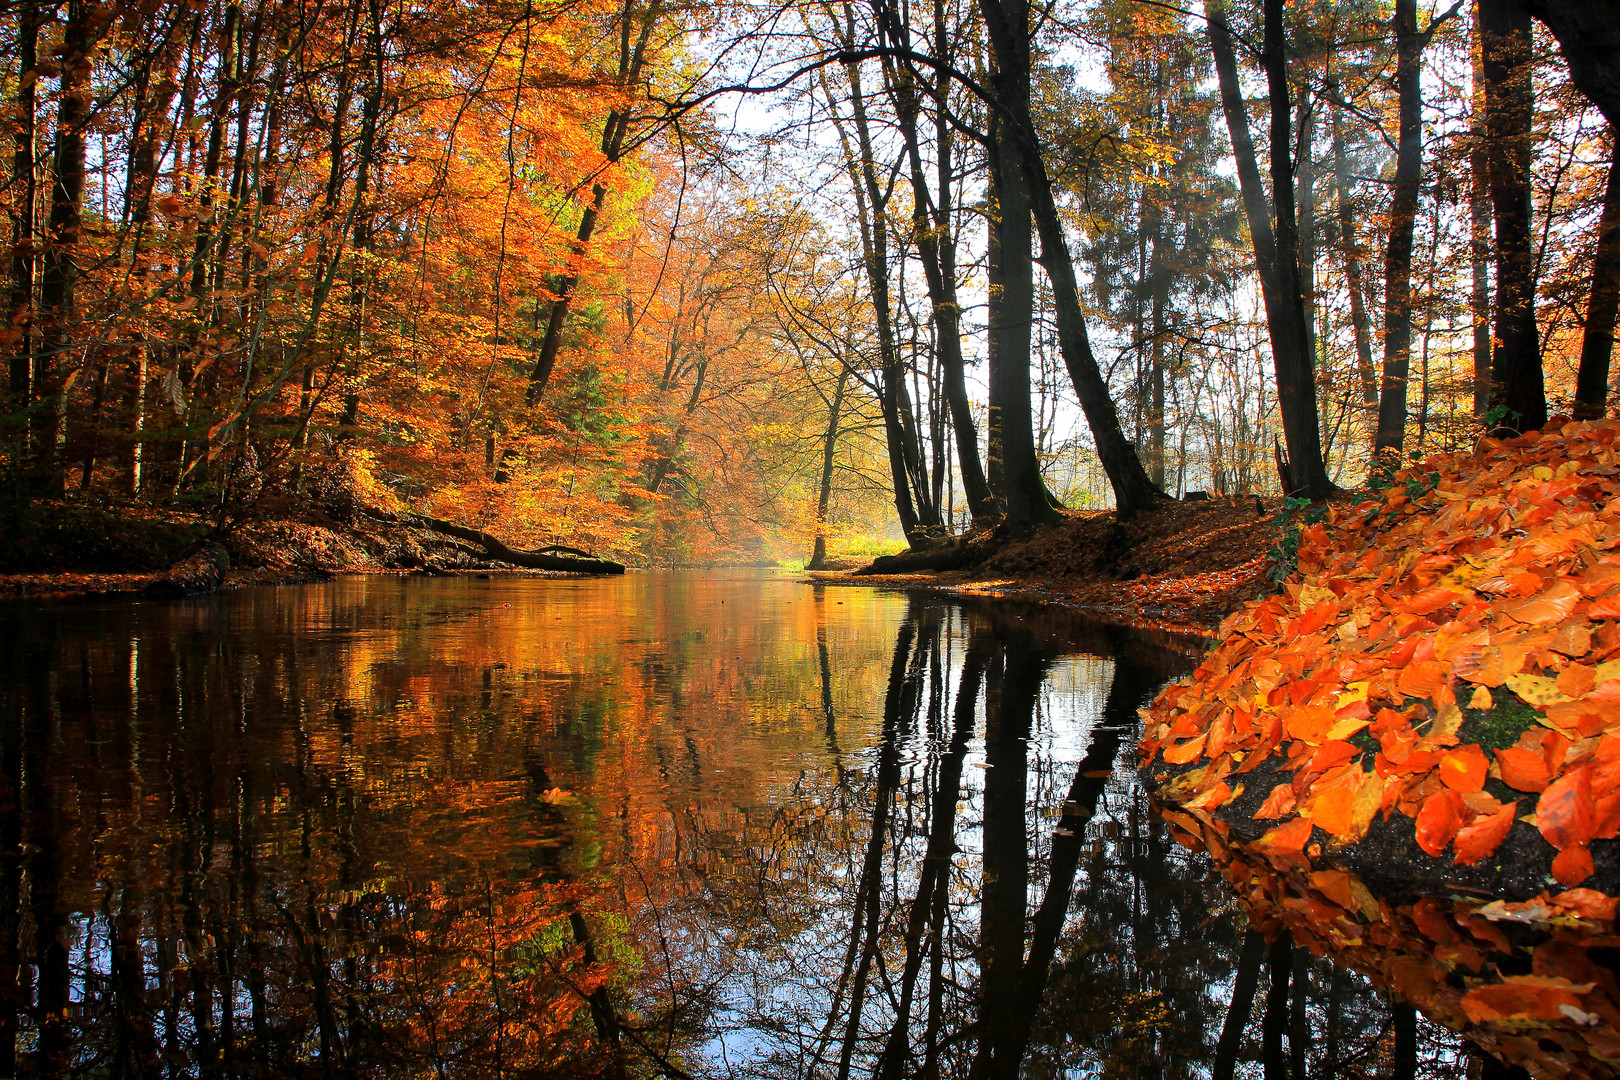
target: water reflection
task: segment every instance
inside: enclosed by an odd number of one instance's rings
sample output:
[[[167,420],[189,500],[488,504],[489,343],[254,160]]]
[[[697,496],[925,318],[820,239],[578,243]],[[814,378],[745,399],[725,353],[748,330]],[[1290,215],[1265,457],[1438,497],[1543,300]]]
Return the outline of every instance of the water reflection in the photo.
[[[1136,708],[1188,659],[1170,645],[1008,606],[972,607],[860,590],[817,590],[769,577],[666,574],[603,582],[362,580],[180,604],[1,608],[4,785],[0,799],[0,1075],[1009,1077],[1014,1076],[1463,1076],[1462,1046],[1346,969],[1249,930],[1209,859],[1173,843],[1134,779]]]

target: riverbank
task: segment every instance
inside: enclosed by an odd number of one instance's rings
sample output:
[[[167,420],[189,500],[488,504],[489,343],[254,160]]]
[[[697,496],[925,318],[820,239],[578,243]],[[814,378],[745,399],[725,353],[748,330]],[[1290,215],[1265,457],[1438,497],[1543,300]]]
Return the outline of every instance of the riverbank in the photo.
[[[0,577],[0,598],[142,596],[208,540],[212,529],[194,514],[135,505],[101,508],[64,503],[36,516],[25,532],[10,541]],[[486,557],[468,545],[428,529],[390,522],[350,522],[318,516],[304,519],[269,519],[247,523],[228,531],[218,542],[230,561],[219,582],[219,589],[318,582],[339,574],[439,574],[492,572],[552,576],[552,571],[521,569]]]
[[[1282,532],[1281,511],[1275,502],[1244,497],[1188,502],[1169,502],[1122,525],[1112,511],[1066,511],[1062,524],[1042,529],[1028,540],[1001,546],[976,565],[959,569],[876,575],[848,570],[809,572],[810,579],[826,585],[857,585],[934,590],[950,594],[1013,597],[1061,605],[1114,624],[1212,636],[1220,621],[1247,601],[1275,590],[1266,575]]]

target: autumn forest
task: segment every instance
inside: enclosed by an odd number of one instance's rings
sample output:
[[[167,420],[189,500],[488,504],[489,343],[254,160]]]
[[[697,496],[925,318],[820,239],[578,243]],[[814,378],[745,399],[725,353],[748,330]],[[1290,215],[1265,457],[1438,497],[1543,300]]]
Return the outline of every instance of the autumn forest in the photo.
[[[1534,430],[1552,413],[1603,414],[1620,270],[1620,176],[1611,167],[1614,72],[1602,4],[1209,2],[1194,10],[1132,0],[1035,7],[1021,0],[685,5],[656,0],[441,4],[285,2],[96,3],[12,4],[4,14],[8,237],[3,499],[17,535],[35,536],[64,514],[187,515],[218,530],[249,520],[307,515],[425,515],[529,545],[568,545],[646,566],[804,558],[887,543],[925,549],[978,524],[1018,536],[1066,507],[1140,509],[1189,491],[1321,497],[1424,453],[1467,446],[1482,430]]]

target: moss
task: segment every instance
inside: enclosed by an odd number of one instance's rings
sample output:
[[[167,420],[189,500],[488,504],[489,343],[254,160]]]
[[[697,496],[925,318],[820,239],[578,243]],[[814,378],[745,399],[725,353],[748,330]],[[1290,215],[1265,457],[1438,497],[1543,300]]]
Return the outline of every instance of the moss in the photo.
[[[1498,688],[1492,692],[1494,706],[1488,710],[1463,709],[1464,721],[1458,736],[1463,743],[1476,742],[1485,749],[1492,750],[1513,746],[1524,732],[1536,725],[1541,715],[1539,711],[1505,688]]]

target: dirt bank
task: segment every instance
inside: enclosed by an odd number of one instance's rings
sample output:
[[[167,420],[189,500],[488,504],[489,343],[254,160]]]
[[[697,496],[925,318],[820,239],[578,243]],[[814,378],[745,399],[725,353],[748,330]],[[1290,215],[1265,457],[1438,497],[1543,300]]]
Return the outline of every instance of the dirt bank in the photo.
[[[935,589],[956,594],[1024,597],[1062,604],[1108,622],[1141,627],[1212,634],[1221,620],[1244,602],[1274,589],[1265,574],[1281,528],[1278,505],[1249,496],[1187,503],[1169,502],[1122,525],[1112,511],[1066,511],[1062,524],[1043,529],[1028,540],[1002,546],[976,565],[961,569],[895,574],[856,574],[846,570],[814,572],[809,576],[820,583]]]
[[[155,588],[214,534],[209,524],[192,514],[135,505],[105,508],[64,504],[41,511],[0,548],[0,589],[0,598],[139,596]],[[220,587],[226,589],[265,584],[291,584],[325,580],[336,574],[386,573],[429,575],[497,571],[546,576],[551,572],[518,569],[432,530],[383,521],[351,520],[316,515],[302,520],[275,519],[250,522],[226,531],[218,540],[229,560]]]

